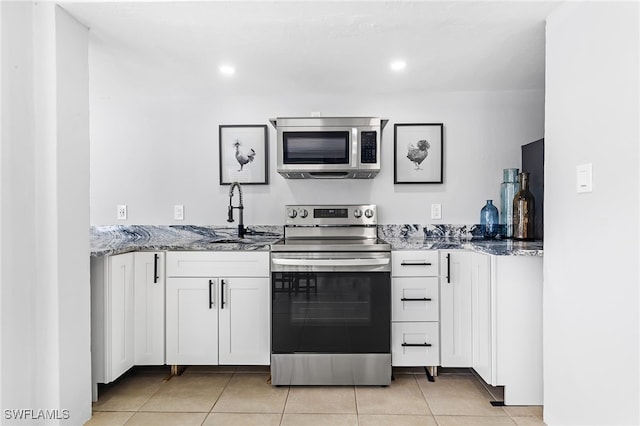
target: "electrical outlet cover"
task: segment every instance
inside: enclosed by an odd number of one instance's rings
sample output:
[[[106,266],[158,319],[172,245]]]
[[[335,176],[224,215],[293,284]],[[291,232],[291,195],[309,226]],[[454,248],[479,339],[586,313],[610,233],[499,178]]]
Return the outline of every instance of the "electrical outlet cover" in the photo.
[[[126,220],[127,218],[127,206],[125,205],[118,205],[117,208],[117,220]]]
[[[182,205],[174,205],[174,220],[184,220],[184,206]]]
[[[431,204],[431,219],[442,219],[442,209],[441,204]]]

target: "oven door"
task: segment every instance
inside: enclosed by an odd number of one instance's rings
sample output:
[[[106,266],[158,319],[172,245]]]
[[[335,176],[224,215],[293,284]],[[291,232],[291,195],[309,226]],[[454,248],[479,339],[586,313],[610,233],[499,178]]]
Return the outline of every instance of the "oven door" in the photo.
[[[390,353],[391,298],[390,257],[389,252],[375,252],[337,253],[315,252],[311,253],[272,253],[272,354],[279,354],[386,354]]]

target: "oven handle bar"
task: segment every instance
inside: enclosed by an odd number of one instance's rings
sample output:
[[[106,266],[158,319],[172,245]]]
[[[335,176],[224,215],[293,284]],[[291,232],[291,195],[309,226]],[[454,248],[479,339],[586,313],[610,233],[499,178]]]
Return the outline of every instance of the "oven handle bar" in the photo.
[[[274,265],[295,266],[369,266],[386,265],[390,263],[390,258],[363,259],[356,258],[354,259],[289,259],[273,258],[272,261]]]

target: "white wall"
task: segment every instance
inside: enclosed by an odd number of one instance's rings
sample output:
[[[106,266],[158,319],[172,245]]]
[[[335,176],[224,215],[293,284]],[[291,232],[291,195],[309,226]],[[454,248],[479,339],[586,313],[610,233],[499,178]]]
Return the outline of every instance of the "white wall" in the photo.
[[[439,223],[478,223],[480,210],[488,199],[498,200],[503,167],[520,167],[520,146],[543,137],[544,91],[416,93],[393,96],[370,93],[348,94],[316,93],[269,93],[268,88],[253,96],[235,95],[232,90],[222,93],[203,93],[202,97],[151,96],[136,92],[127,78],[123,68],[94,40],[91,46],[90,64],[91,84],[91,224],[173,224],[173,204],[184,204],[186,224],[225,224],[228,201],[228,186],[219,186],[218,124],[268,124],[270,139],[270,185],[244,186],[245,224],[283,224],[284,203],[347,203],[370,202],[380,205],[380,223],[432,223],[429,214],[431,203],[442,203],[443,218]],[[371,115],[391,119],[383,133],[382,170],[373,180],[286,180],[275,172],[276,133],[267,120],[272,117],[309,115],[313,111],[320,111],[324,115]],[[393,126],[395,122],[413,123],[443,122],[445,127],[445,148],[444,185],[393,185]],[[128,221],[116,221],[117,204],[128,204]]]
[[[0,314],[1,362],[0,366],[2,422],[9,424],[82,424],[91,417],[90,343],[88,229],[89,225],[88,162],[88,41],[86,29],[53,3],[1,2],[0,6],[2,22],[1,74],[2,80],[2,129],[0,143],[1,173],[0,252],[2,301]],[[12,410],[36,409],[23,420],[15,420]],[[38,415],[37,410],[48,410],[55,419],[33,420],[28,417]]]
[[[640,423],[639,358],[639,276],[638,272],[639,240],[639,62],[638,2],[568,3],[551,15],[547,21],[545,138],[546,146],[545,190],[544,335],[544,420],[549,425],[636,425]],[[585,163],[593,163],[593,193],[576,194],[575,166]]]

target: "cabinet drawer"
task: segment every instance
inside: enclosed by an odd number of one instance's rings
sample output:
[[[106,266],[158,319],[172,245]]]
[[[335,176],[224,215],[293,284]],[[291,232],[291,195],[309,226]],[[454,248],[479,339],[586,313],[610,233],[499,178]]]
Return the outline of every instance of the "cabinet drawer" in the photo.
[[[439,335],[437,322],[392,322],[392,366],[434,366],[439,365]]]
[[[439,257],[437,250],[421,250],[417,251],[392,251],[392,276],[438,276],[439,271],[438,264]]]
[[[247,277],[269,277],[269,252],[202,252],[168,252],[166,261],[167,277],[217,277],[221,276],[226,277],[236,276]]]
[[[392,321],[439,321],[439,282],[437,277],[403,277],[392,279]]]

